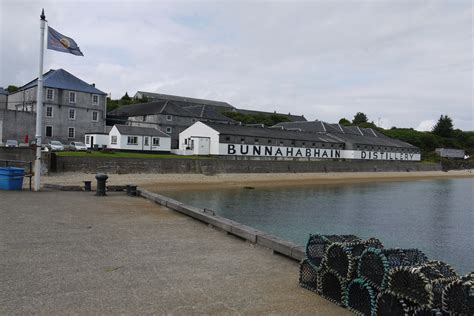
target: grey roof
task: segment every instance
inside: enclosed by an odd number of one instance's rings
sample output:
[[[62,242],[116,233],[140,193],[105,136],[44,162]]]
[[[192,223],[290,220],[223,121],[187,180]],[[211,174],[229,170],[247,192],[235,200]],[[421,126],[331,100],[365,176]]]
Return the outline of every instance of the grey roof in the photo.
[[[135,116],[154,115],[158,114],[191,117],[198,119],[207,120],[230,121],[234,121],[233,120],[224,116],[212,106],[204,105],[187,105],[178,102],[167,100],[159,100],[159,101],[144,103],[128,105],[120,107],[107,113],[108,116],[129,117]]]
[[[7,95],[10,93],[2,87],[0,87],[0,95]]]
[[[68,72],[63,69],[56,70],[50,70],[43,75],[43,86],[45,87],[76,91],[97,94],[105,95],[107,94],[99,90],[92,85],[87,83]],[[20,90],[24,90],[32,87],[37,86],[38,82],[37,78],[30,82],[20,88]]]
[[[235,135],[242,136],[259,137],[290,140],[307,141],[317,142],[334,143],[342,144],[345,142],[340,141],[329,135],[319,134],[307,132],[298,132],[266,127],[257,127],[234,124],[204,122],[202,123],[217,131],[221,134],[228,135]]]
[[[339,124],[331,124],[315,120],[317,121],[303,122],[285,122],[276,124],[275,126],[279,126],[287,129],[297,129],[308,132],[328,135],[343,142],[348,142],[361,145],[374,146],[383,146],[413,148],[417,148],[414,146],[400,140],[390,138],[371,128],[360,128],[356,126],[343,126]]]
[[[156,93],[141,91],[137,91],[137,95],[139,93],[150,99],[157,100],[168,100],[187,103],[189,104],[193,104],[210,105],[228,108],[234,108],[232,105],[226,102],[194,98],[187,97],[181,96],[171,95]]]
[[[273,112],[257,111],[255,110],[239,109],[236,108],[231,111],[247,115],[261,115],[266,116],[275,115],[279,115],[287,117],[293,122],[298,121],[307,121],[304,115],[293,115],[289,113],[288,114]]]
[[[140,127],[136,126],[122,125],[116,124],[115,127],[119,130],[120,134],[124,135],[145,136],[153,136],[166,137],[170,137],[169,135],[155,128],[151,127]]]

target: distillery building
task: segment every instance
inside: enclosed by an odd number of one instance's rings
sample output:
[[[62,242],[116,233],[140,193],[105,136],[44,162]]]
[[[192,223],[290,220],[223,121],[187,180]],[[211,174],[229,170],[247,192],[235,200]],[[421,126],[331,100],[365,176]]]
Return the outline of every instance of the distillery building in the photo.
[[[363,129],[356,127],[344,127],[337,124],[330,124],[319,121],[315,121],[299,126],[293,123],[289,126],[285,123],[271,127],[257,126],[249,126],[232,123],[197,122],[179,134],[179,149],[176,154],[198,155],[233,156],[237,158],[264,159],[286,159],[309,160],[334,159],[420,161],[420,149],[407,143],[389,138],[372,129]]]

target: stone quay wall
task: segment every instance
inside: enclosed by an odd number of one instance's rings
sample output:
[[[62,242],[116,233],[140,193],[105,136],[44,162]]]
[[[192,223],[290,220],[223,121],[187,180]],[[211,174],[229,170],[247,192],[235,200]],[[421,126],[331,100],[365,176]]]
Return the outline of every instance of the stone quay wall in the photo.
[[[82,157],[65,157],[57,156],[52,167],[56,172],[77,172],[94,173],[99,172],[115,174],[154,173],[162,174],[169,173],[186,173],[205,174],[209,175],[223,173],[309,173],[346,172],[398,172],[421,171],[441,171],[441,165],[434,163],[406,162],[396,161],[316,161],[311,162],[291,161],[226,160],[220,159],[192,159],[186,158],[164,159],[152,158],[148,159],[140,158],[104,158]]]

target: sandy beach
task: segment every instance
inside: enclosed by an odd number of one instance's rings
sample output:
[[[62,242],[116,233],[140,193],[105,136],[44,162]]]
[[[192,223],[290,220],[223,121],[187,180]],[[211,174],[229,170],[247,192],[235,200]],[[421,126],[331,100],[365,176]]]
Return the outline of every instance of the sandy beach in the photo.
[[[474,173],[470,170],[444,172],[440,171],[428,172],[381,172],[343,173],[284,173],[262,174],[219,174],[211,176],[199,174],[110,174],[108,182],[111,185],[135,184],[159,192],[182,190],[209,190],[215,188],[270,187],[324,185],[335,185],[360,183],[404,181],[414,181],[434,179],[463,178],[474,178]],[[63,173],[42,177],[42,184],[83,185],[82,181],[89,180],[95,181],[94,174],[76,173]]]

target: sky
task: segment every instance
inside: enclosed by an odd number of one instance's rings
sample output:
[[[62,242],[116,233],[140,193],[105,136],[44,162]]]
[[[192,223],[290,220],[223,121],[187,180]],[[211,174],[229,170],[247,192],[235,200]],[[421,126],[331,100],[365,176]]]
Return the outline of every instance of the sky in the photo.
[[[139,91],[145,91],[225,101],[239,108],[303,115],[309,120],[321,120],[333,123],[344,117],[351,120],[357,112],[363,112],[380,127],[412,127],[419,130],[429,130],[442,114],[452,118],[455,128],[474,131],[473,104],[473,5],[471,0],[431,1],[386,0],[376,1],[167,1],[40,1],[0,0],[0,86],[16,85],[20,86],[37,77],[39,58],[39,16],[43,7],[49,25],[77,42],[85,56],[81,57],[49,50],[45,51],[44,70],[62,68],[116,98]]]

